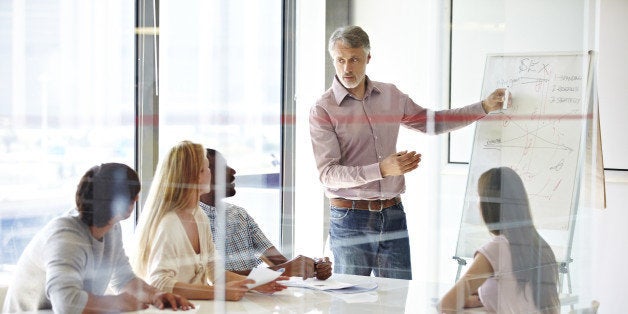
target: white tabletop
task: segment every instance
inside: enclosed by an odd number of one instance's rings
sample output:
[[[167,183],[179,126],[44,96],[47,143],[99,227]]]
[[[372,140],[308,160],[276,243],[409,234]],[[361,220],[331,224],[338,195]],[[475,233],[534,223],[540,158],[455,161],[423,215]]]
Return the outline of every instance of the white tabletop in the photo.
[[[253,292],[247,293],[241,301],[205,301],[195,300],[191,301],[199,308],[189,313],[345,313],[436,313],[434,305],[441,294],[441,290],[449,287],[439,287],[439,285],[416,281],[336,274],[330,278],[336,281],[356,284],[371,282],[377,283],[378,288],[372,291],[352,294],[343,294],[315,290],[306,288],[290,287],[283,291],[270,295]]]
[[[270,295],[253,292],[247,293],[241,301],[213,301],[191,300],[198,308],[188,311],[175,311],[181,314],[210,313],[314,313],[318,314],[335,313],[387,313],[437,313],[435,305],[440,297],[450,288],[453,283],[446,284],[417,280],[407,280],[335,274],[330,278],[335,281],[356,284],[376,282],[378,286],[376,290],[360,293],[348,294],[320,291],[306,288],[290,287],[283,291]],[[143,311],[135,312],[140,314],[167,313],[175,312],[170,309],[160,310],[150,308]],[[485,313],[483,308],[467,309],[463,313]],[[39,311],[36,313],[53,313],[49,311]],[[563,307],[566,312],[570,311],[569,307]],[[570,302],[576,303],[577,299]],[[567,300],[563,299],[563,305]]]

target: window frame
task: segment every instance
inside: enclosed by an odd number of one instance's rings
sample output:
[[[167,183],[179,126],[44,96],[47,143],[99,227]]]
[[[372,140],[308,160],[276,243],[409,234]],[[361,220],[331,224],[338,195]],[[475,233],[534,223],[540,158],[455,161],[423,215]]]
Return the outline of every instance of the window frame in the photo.
[[[149,190],[148,182],[152,182],[158,162],[159,154],[159,6],[160,0],[136,0],[135,39],[135,112],[136,116],[135,137],[135,165],[141,181],[145,187],[142,189],[135,213],[135,223],[136,223]],[[294,195],[295,169],[294,159],[295,153],[295,96],[296,0],[282,0],[282,31],[281,107],[280,113],[281,125],[281,196],[281,228],[280,232],[281,244],[281,251],[290,259],[294,254],[294,217],[295,199]]]

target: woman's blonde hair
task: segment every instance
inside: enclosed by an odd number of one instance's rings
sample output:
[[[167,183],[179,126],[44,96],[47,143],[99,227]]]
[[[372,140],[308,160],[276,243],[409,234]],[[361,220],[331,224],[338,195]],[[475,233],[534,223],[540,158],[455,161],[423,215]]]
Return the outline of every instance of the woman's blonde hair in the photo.
[[[133,259],[133,268],[140,277],[145,277],[152,246],[153,239],[163,217],[169,212],[180,209],[187,209],[197,206],[201,192],[198,185],[200,172],[204,165],[205,151],[204,146],[188,141],[183,141],[170,149],[168,153],[158,166],[144,206],[142,210],[136,230],[136,240],[135,255]]]

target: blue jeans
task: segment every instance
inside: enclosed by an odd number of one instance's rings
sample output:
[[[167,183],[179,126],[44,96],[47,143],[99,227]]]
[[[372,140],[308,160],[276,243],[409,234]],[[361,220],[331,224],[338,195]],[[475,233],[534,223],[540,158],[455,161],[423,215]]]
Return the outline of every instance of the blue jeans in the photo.
[[[409,242],[405,212],[401,203],[387,208],[379,212],[330,206],[330,244],[334,257],[334,272],[337,273],[370,276],[371,272],[378,277],[405,279],[412,279],[410,252]]]

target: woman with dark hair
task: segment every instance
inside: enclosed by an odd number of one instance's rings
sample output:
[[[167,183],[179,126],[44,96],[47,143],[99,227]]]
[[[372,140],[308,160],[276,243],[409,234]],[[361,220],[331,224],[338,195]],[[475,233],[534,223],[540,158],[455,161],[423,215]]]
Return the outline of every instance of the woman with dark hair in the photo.
[[[527,194],[521,179],[514,170],[505,167],[491,169],[482,174],[478,181],[478,187],[481,215],[493,238],[476,252],[474,259],[468,270],[445,295],[439,305],[439,313],[452,313],[466,307],[484,307],[491,312],[504,313],[558,313],[560,309],[557,287],[558,277],[558,266],[551,248],[534,227]]]
[[[117,163],[107,163],[92,168],[85,173],[79,182],[75,196],[77,208],[69,214],[54,219],[38,232],[25,249],[18,262],[13,281],[9,286],[3,310],[5,313],[51,309],[56,313],[111,312],[131,311],[145,309],[151,304],[159,308],[168,305],[175,309],[179,308],[186,309],[194,307],[186,298],[174,294],[161,292],[134,275],[123,248],[121,231],[119,222],[129,217],[133,211],[140,189],[140,183],[136,172],[126,165]],[[110,284],[116,295],[104,295]]]

